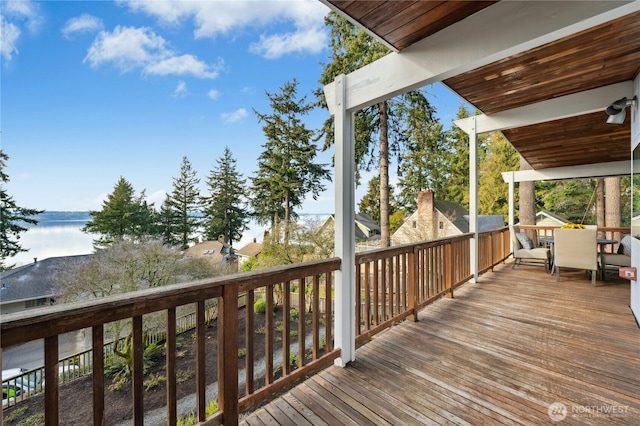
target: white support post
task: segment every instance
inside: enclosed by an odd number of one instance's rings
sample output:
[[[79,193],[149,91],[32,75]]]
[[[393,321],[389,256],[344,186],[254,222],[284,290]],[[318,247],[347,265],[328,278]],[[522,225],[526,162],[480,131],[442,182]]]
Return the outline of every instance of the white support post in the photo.
[[[354,186],[355,166],[354,134],[353,129],[353,113],[346,110],[346,75],[339,75],[335,81],[337,103],[334,117],[335,125],[335,255],[341,259],[341,269],[336,273],[335,304],[335,347],[342,349],[340,356],[335,360],[335,364],[342,367],[355,360],[355,190]]]
[[[471,272],[473,275],[473,281],[478,282],[479,275],[478,258],[478,204],[477,200],[478,190],[478,154],[476,126],[475,116],[470,122],[471,126],[468,132],[469,138],[469,189],[470,193],[469,214],[469,232],[475,233],[471,243],[470,252]]]
[[[515,181],[513,172],[508,174],[508,224],[511,226],[515,225],[515,199],[514,195],[515,191]]]

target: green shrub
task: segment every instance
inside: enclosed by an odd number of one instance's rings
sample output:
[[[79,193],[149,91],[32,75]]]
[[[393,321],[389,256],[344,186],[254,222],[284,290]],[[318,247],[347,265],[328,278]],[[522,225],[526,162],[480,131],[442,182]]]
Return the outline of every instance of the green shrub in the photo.
[[[298,319],[299,313],[297,309],[294,308],[289,310],[291,311],[289,312],[290,316],[291,319],[294,320]]]
[[[266,300],[264,299],[258,299],[254,304],[254,312],[257,313],[265,313],[266,311]]]

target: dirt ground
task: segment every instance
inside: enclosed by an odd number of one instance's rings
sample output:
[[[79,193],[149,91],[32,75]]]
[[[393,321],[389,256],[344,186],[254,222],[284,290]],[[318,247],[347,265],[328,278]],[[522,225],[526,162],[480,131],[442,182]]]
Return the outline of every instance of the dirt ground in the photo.
[[[60,396],[59,417],[61,425],[85,425],[92,424],[92,387],[91,374],[60,387]],[[177,391],[178,400],[195,392],[196,387],[195,336],[194,331],[188,331],[178,336],[178,347],[177,368],[179,380]],[[105,397],[106,425],[115,425],[132,417],[131,381],[118,390],[111,390],[112,377],[105,377],[106,386]],[[4,410],[4,423],[8,425],[18,425],[21,421],[44,411],[44,403],[43,394],[39,394]],[[217,322],[206,329],[206,370],[207,384],[217,381]],[[164,381],[144,391],[144,412],[166,406],[166,390]],[[254,337],[254,359],[258,360],[264,358],[264,334],[265,314],[254,314],[254,329],[256,333]],[[155,358],[155,365],[145,377],[145,381],[150,377],[166,377],[164,351]],[[239,325],[239,348],[244,347],[245,333],[244,310],[241,309]],[[274,322],[276,329],[281,323],[277,318]],[[293,331],[297,326],[297,322],[291,322]],[[37,421],[29,424],[41,424]],[[297,339],[292,336],[292,343]]]

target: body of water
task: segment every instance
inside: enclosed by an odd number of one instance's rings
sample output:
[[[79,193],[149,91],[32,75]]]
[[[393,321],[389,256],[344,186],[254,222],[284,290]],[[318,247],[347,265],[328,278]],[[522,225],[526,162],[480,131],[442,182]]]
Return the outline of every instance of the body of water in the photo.
[[[34,261],[34,258],[41,259],[55,257],[88,254],[93,253],[93,239],[97,236],[82,232],[81,228],[85,225],[86,221],[53,221],[51,222],[42,222],[36,226],[29,227],[27,231],[21,234],[19,242],[22,247],[29,251],[19,253],[14,257],[7,259],[6,263],[20,266]]]

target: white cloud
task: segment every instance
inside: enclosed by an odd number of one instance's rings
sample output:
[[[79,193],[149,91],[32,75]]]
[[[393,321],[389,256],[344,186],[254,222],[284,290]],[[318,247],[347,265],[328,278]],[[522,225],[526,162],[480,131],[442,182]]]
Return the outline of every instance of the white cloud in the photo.
[[[37,32],[43,22],[43,18],[39,13],[39,5],[33,2],[25,0],[21,1],[2,1],[3,10],[3,14],[7,19],[12,18],[25,22],[28,29],[32,32]]]
[[[75,33],[92,33],[103,29],[103,24],[102,20],[94,16],[87,14],[80,15],[82,16],[69,19],[61,31],[64,37],[68,39]]]
[[[89,62],[92,67],[97,67],[102,64],[112,62],[123,71],[129,71],[134,68],[143,66],[166,57],[168,53],[165,40],[148,28],[138,28],[117,26],[113,32],[101,31],[90,47],[84,61]]]
[[[224,62],[220,58],[217,64],[209,65],[199,60],[192,55],[178,55],[172,51],[163,37],[157,35],[150,29],[145,27],[139,28],[118,26],[111,32],[101,31],[90,47],[84,61],[89,62],[91,66],[95,68],[101,65],[111,63],[123,72],[127,72],[140,67],[144,74],[167,76],[168,75],[192,75],[199,78],[214,79],[224,67]]]
[[[2,13],[0,16],[0,56],[6,61],[12,60],[13,56],[19,53],[17,46],[18,40],[22,34],[21,27],[26,27],[29,31],[33,33],[37,31],[43,22],[43,20],[39,13],[39,8],[37,4],[30,1],[22,0],[24,1],[2,1]]]
[[[4,16],[0,16],[0,53],[4,60],[9,61],[12,59],[13,55],[19,53],[17,48],[16,43],[20,36],[21,32],[17,26],[5,20]]]
[[[221,94],[218,90],[212,89],[207,94],[210,99],[215,100],[220,99],[218,98],[222,95]]]
[[[180,81],[176,87],[173,93],[174,97],[182,97],[186,95],[187,93],[187,87],[186,82],[182,81]]]
[[[219,74],[218,69],[223,66],[211,66],[204,63],[192,55],[184,54],[186,55],[168,57],[168,58],[153,62],[144,67],[143,73],[157,75],[192,75],[200,78],[215,79]]]
[[[223,113],[221,114],[222,120],[226,123],[234,123],[240,121],[244,119],[248,116],[248,112],[243,108],[239,108],[239,109],[233,112],[227,113]]]
[[[259,28],[281,28],[288,23],[294,30],[278,34],[263,34],[260,41],[255,43],[251,48],[252,52],[274,58],[288,53],[306,51],[316,53],[326,45],[327,36],[324,24],[324,17],[328,11],[327,7],[316,0],[282,0],[264,1],[246,0],[224,1],[208,1],[190,2],[175,0],[161,2],[152,0],[121,0],[120,3],[137,12],[145,13],[154,17],[165,24],[180,25],[189,20],[194,24],[194,38],[214,38],[219,35],[237,35],[248,27]]]
[[[250,52],[254,53],[269,59],[276,59],[290,53],[299,52],[319,53],[328,43],[328,34],[321,28],[310,28],[307,30],[299,30],[295,32],[283,34],[276,34],[268,36],[261,36],[259,42],[250,44]]]

